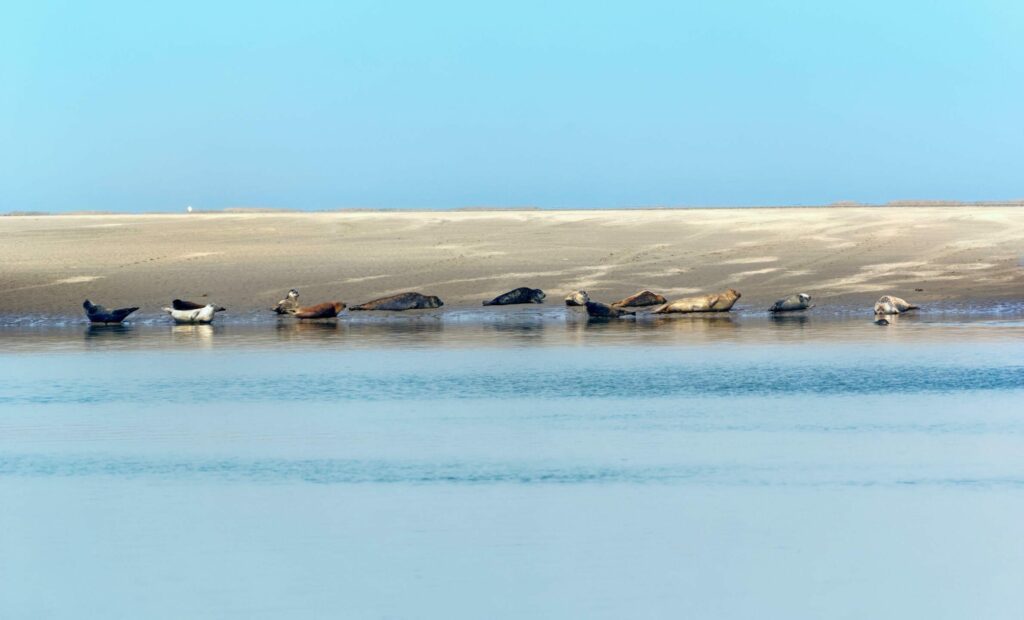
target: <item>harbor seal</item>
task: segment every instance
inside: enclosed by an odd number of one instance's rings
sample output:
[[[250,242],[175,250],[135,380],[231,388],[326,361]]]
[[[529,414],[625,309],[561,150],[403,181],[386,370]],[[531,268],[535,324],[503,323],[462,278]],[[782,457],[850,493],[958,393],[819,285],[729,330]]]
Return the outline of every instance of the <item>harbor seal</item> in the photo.
[[[880,326],[888,326],[891,322],[884,318],[880,318],[876,320],[875,319],[874,324]]]
[[[413,309],[428,309],[440,307],[444,305],[441,299],[436,296],[427,296],[414,292],[407,292],[371,301],[349,308],[353,311],[369,311],[373,310],[388,311],[403,311]]]
[[[534,289],[526,287],[520,287],[496,297],[492,300],[483,302],[483,306],[500,305],[527,304],[528,303],[543,303],[546,296],[544,292],[540,289]]]
[[[132,307],[109,310],[101,305],[91,303],[89,300],[85,300],[82,304],[90,323],[119,324],[131,314],[139,309],[138,307]]]
[[[611,304],[612,307],[622,308],[623,307],[643,307],[647,306],[664,304],[668,301],[664,297],[648,290],[644,290]]]
[[[874,306],[874,313],[877,315],[887,315],[900,314],[907,311],[919,309],[920,307],[912,304],[898,297],[888,295],[880,297]]]
[[[177,324],[208,324],[212,322],[218,309],[214,304],[208,304],[208,305],[190,309],[163,308]]]
[[[347,306],[343,303],[338,301],[327,302],[307,307],[300,307],[292,314],[299,319],[313,319],[334,318]]]
[[[665,304],[654,310],[654,314],[685,313],[720,312],[729,311],[741,296],[739,292],[730,288],[723,292],[680,299]]]
[[[299,307],[299,292],[294,288],[289,290],[289,291],[284,299],[280,300],[272,310],[278,314],[294,314]]]
[[[802,311],[814,307],[811,303],[811,295],[804,293],[800,293],[789,296],[774,303],[769,310],[771,312],[781,312]]]
[[[603,319],[618,318],[625,316],[635,316],[635,312],[626,311],[598,302],[587,301],[585,304],[588,316],[592,318],[599,318]]]
[[[587,292],[583,291],[574,291],[565,297],[565,306],[585,306],[589,299]]]
[[[202,309],[211,304],[202,304],[185,300],[175,299],[172,302],[172,308],[175,310],[197,310]],[[214,305],[214,312],[222,312],[227,311],[225,307]]]

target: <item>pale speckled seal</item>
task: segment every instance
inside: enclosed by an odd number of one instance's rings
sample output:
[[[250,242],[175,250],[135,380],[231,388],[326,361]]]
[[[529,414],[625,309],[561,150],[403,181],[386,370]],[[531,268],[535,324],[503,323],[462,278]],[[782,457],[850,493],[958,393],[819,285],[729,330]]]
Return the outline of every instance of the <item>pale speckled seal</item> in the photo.
[[[138,307],[132,307],[109,310],[101,305],[91,303],[88,299],[83,302],[83,307],[90,322],[107,324],[114,323],[120,323],[131,314],[139,309]]]
[[[652,312],[657,314],[680,313],[723,312],[730,310],[742,294],[731,288],[723,292],[680,299],[667,303]]]
[[[877,315],[887,315],[900,314],[907,311],[919,309],[919,306],[910,303],[898,297],[888,295],[884,295],[874,304],[874,313]]]
[[[519,287],[496,297],[489,301],[484,301],[482,305],[486,306],[497,305],[507,305],[537,303],[543,303],[546,296],[544,292],[540,289],[534,289],[527,287]]]
[[[372,310],[387,311],[401,311],[413,309],[429,309],[443,306],[442,300],[435,296],[427,296],[414,292],[407,292],[375,300],[349,308],[353,311],[368,311]]]
[[[181,311],[182,310],[197,310],[202,309],[211,304],[202,304],[185,300],[175,299],[172,302],[172,309]],[[226,307],[218,306],[214,304],[214,312],[222,312],[226,311]]]
[[[805,293],[801,293],[791,295],[783,299],[776,301],[768,311],[775,313],[780,312],[789,312],[806,310],[812,307],[811,296]]]
[[[578,290],[571,293],[565,297],[565,306],[584,306],[589,300],[589,296],[586,291],[582,291]]]
[[[285,298],[279,301],[273,309],[274,312],[278,314],[292,314],[300,307],[298,302],[299,292],[294,288],[289,290]]]
[[[643,307],[647,306],[664,304],[668,301],[664,297],[648,290],[644,290],[628,297],[612,303],[611,306],[619,308],[626,307]]]
[[[622,310],[603,303],[588,301],[585,304],[588,316],[592,318],[599,318],[603,319],[618,318],[625,316],[635,316],[635,312]]]
[[[327,302],[307,307],[300,307],[292,314],[299,319],[316,319],[331,318],[335,317],[346,307],[344,303],[337,301],[332,302]]]
[[[215,305],[209,304],[195,308],[186,309],[170,308],[163,308],[177,324],[208,324],[212,322],[218,309]]]

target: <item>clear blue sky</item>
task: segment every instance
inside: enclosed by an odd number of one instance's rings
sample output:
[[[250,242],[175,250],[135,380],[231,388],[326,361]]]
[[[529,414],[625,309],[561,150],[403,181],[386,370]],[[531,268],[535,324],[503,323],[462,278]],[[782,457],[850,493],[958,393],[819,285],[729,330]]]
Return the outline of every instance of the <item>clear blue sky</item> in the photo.
[[[561,2],[279,2],[23,2],[6,3],[0,14],[0,211],[93,209],[139,211],[256,206],[319,209],[351,207],[442,208],[472,206],[605,207],[647,205],[810,204],[844,200],[1024,198],[1024,2],[1001,2]]]

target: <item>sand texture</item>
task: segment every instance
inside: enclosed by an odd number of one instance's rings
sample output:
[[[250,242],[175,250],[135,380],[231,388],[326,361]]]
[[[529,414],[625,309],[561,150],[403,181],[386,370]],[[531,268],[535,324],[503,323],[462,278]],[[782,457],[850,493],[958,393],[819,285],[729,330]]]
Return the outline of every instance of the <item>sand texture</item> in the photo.
[[[612,301],[646,288],[672,298],[732,287],[744,293],[737,307],[768,307],[773,300],[795,292],[809,292],[819,304],[870,305],[880,294],[891,293],[919,302],[1014,302],[1024,298],[1024,209],[1009,207],[891,207],[581,211],[382,212],[36,216],[0,217],[0,314],[78,315],[83,298],[109,306],[137,305],[152,313],[174,298],[208,299],[240,311],[270,308],[290,287],[298,288],[305,303],[339,299],[350,305],[406,290],[441,296],[448,308],[468,307],[520,285],[546,290],[549,304],[559,304],[568,291],[584,288],[597,300]]]

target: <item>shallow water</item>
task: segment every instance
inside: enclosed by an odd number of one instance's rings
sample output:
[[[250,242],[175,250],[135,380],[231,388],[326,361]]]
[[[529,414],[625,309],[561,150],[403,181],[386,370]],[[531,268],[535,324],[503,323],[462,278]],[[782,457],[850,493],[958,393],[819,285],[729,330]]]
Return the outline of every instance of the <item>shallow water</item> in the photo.
[[[542,313],[476,321],[472,314],[406,321],[244,324],[186,327],[147,324],[119,327],[6,328],[0,336],[0,618],[161,618],[404,617],[1017,618],[1024,614],[1024,525],[1024,321],[1014,313],[969,317],[944,312],[876,327],[865,317],[813,316],[774,321],[760,315],[593,324]]]

